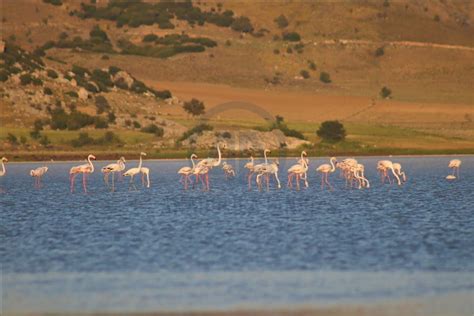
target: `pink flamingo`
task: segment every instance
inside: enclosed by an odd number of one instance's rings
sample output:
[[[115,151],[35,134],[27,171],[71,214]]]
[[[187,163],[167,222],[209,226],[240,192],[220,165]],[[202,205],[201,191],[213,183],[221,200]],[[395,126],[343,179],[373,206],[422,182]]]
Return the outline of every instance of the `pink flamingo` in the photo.
[[[388,177],[387,172],[389,170],[393,171],[392,172],[392,173],[397,180],[398,185],[399,185],[400,187],[401,183],[400,179],[395,170],[393,164],[390,160],[382,160],[378,162],[377,166],[377,170],[383,170],[384,176],[384,177]]]
[[[48,167],[44,166],[43,167],[39,167],[30,171],[30,176],[34,178],[35,180],[34,187],[36,188],[40,188],[41,186],[41,177],[48,171]]]
[[[109,182],[108,177],[109,179],[109,174],[112,173],[112,191],[116,190],[115,189],[114,180],[115,176],[114,176],[116,172],[120,172],[124,170],[125,168],[125,164],[124,164],[126,161],[124,157],[120,157],[120,159],[115,163],[110,164],[102,168],[101,171],[104,175],[104,183],[105,181],[107,187],[109,187]]]
[[[77,166],[71,168],[69,173],[70,175],[71,194],[74,190],[74,183],[75,177],[80,173],[84,174],[83,175],[83,189],[86,194],[87,192],[87,174],[90,174],[94,172],[94,166],[91,161],[96,159],[95,155],[90,154],[87,159],[88,163],[89,164],[85,164]]]
[[[251,189],[251,183],[252,177],[254,174],[258,174],[262,172],[264,167],[267,165],[268,165],[268,161],[267,154],[271,152],[269,149],[264,149],[264,158],[265,162],[260,164],[256,164],[255,166],[254,161],[252,156],[251,158],[252,162],[251,166],[248,162],[246,165],[247,166],[248,165],[249,172],[247,176],[248,180],[248,187],[250,191]]]
[[[316,170],[316,171],[321,173],[321,188],[324,188],[324,184],[327,184],[332,191],[333,187],[331,185],[328,181],[328,174],[334,172],[336,168],[334,163],[337,163],[337,159],[335,157],[331,157],[330,160],[330,164],[323,164],[319,166]]]
[[[182,184],[184,179],[184,189],[187,190],[188,188],[188,181],[192,181],[190,179],[191,174],[193,174],[193,171],[195,167],[195,164],[194,159],[195,159],[199,158],[194,153],[190,156],[191,164],[192,162],[192,167],[186,166],[179,169],[177,173],[181,175],[180,180],[180,181]]]
[[[210,190],[208,173],[209,173],[210,169],[209,167],[202,165],[196,165],[194,169],[193,167],[192,174],[194,174],[196,178],[196,182],[197,184],[200,178],[201,180],[201,181],[203,185],[204,186],[203,191],[208,191]],[[205,177],[205,182],[204,180]],[[194,184],[193,187],[194,189]]]
[[[218,167],[221,163],[222,157],[221,152],[218,144],[217,143],[218,159],[214,158],[209,158],[201,160],[196,166],[196,168],[199,167],[200,173],[196,174],[196,184],[198,181],[199,177],[204,177],[206,178],[207,190],[209,190],[209,171],[214,167]],[[204,170],[208,170],[205,173]]]
[[[0,177],[1,177],[5,176],[7,171],[6,170],[5,163],[9,162],[7,161],[9,160],[5,157],[3,157],[1,158],[2,170],[0,172]]]
[[[235,176],[236,175],[232,165],[228,164],[227,162],[223,162],[223,164],[222,168],[224,172],[226,179],[228,179]]]
[[[457,178],[459,178],[459,172],[460,166],[462,162],[462,161],[458,159],[454,159],[450,161],[448,167],[452,169],[453,171],[452,175],[448,176],[447,175],[447,179],[456,179],[455,172],[457,172]]]
[[[308,168],[308,163],[306,158],[307,154],[305,151],[302,151],[301,156],[297,164],[294,165],[288,169],[288,181],[287,186],[291,188],[292,188],[292,180],[295,175],[296,178],[296,182],[297,188],[299,191],[300,187],[300,178],[304,180],[305,182],[305,187],[309,187],[306,176]]]

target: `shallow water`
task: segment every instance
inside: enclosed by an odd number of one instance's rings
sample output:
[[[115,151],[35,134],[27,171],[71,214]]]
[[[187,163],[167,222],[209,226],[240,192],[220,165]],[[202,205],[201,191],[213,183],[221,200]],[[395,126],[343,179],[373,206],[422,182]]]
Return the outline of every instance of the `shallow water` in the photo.
[[[226,181],[221,168],[211,171],[211,192],[203,192],[199,189],[183,191],[175,171],[188,162],[182,161],[147,161],[143,164],[151,169],[151,189],[144,189],[137,183],[138,191],[129,191],[127,181],[117,182],[117,192],[107,192],[98,170],[89,179],[89,194],[82,194],[80,176],[76,181],[76,194],[69,193],[68,169],[80,163],[51,163],[42,190],[35,189],[27,171],[42,164],[7,164],[8,174],[0,180],[2,246],[0,252],[3,277],[3,309],[7,311],[141,311],[183,309],[217,309],[308,304],[321,304],[432,295],[461,291],[474,291],[474,157],[462,157],[461,178],[455,181],[446,181],[448,158],[444,157],[393,158],[402,164],[408,175],[408,182],[401,187],[381,183],[375,171],[377,158],[361,158],[372,187],[367,190],[347,189],[337,173],[330,175],[335,191],[321,190],[315,167],[328,160],[313,157],[310,163],[309,188],[298,191],[286,189],[286,170],[295,160],[280,160],[282,189],[266,192],[248,191],[242,167],[246,160],[227,160],[238,170],[237,178]],[[109,162],[100,161],[95,164],[97,170]],[[136,166],[136,162],[127,162],[127,168]]]

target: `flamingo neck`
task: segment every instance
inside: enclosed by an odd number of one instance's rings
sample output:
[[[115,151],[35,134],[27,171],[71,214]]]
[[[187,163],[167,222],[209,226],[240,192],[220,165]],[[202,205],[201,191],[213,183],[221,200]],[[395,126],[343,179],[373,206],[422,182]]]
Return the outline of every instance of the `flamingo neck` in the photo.
[[[192,163],[193,169],[195,168],[194,156],[192,154],[190,158]]]
[[[267,154],[266,149],[264,152],[265,164],[268,164]]]
[[[218,144],[217,148],[218,154],[218,160],[216,164],[214,165],[216,166],[220,165],[221,161],[221,152]]]
[[[91,173],[94,172],[94,166],[90,158],[90,155],[88,158],[88,162],[91,167]]]
[[[252,164],[254,164],[254,159],[252,155],[250,158]]]
[[[330,159],[331,167],[332,165],[331,172],[334,172],[335,170],[335,166],[333,160],[334,159]]]
[[[2,166],[2,174],[6,174],[6,170],[3,159],[1,160]]]
[[[138,169],[141,170],[142,164],[142,155],[140,155],[139,164]]]

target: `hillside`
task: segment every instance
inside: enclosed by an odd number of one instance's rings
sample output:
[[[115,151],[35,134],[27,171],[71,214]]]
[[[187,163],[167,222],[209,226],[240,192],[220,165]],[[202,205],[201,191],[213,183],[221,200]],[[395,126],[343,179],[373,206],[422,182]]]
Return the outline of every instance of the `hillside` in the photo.
[[[97,96],[105,97],[117,119],[108,129],[125,135],[125,149],[130,139],[139,140],[140,146],[165,149],[174,147],[177,137],[200,121],[188,118],[182,108],[182,102],[195,98],[204,101],[207,108],[230,101],[246,101],[258,105],[273,115],[282,115],[289,126],[303,133],[308,141],[319,143],[314,133],[322,120],[337,119],[345,123],[352,146],[320,150],[365,152],[368,148],[399,152],[413,151],[466,152],[474,147],[474,63],[474,4],[470,1],[399,1],[319,2],[289,1],[268,3],[248,1],[159,3],[152,1],[133,3],[110,1],[55,1],[29,0],[2,2],[2,39],[37,55],[44,61],[43,73],[49,68],[66,75],[76,65],[93,72],[117,67],[145,86],[147,90],[120,89],[114,82],[110,89],[90,93],[85,99],[77,101],[64,94],[71,90],[78,91],[82,86],[65,87],[43,75],[45,84],[55,88],[54,97],[65,104],[73,102],[79,111],[95,115]],[[34,85],[23,86],[10,79],[2,84],[1,123],[4,128],[0,134],[4,141],[9,133],[27,135],[35,120],[48,118],[47,105],[57,101],[52,97],[41,99],[42,110],[34,109],[27,95],[45,89]],[[237,130],[243,128],[262,128],[266,123],[247,111],[231,110],[210,120],[216,130]],[[65,150],[69,140],[85,130],[92,134],[105,132],[87,126],[50,146],[52,150]],[[164,135],[157,139],[140,129],[152,124],[164,129]],[[382,99],[379,94],[384,85],[393,91],[389,99]],[[26,147],[5,145],[8,150],[27,151]],[[45,131],[53,140],[58,138],[46,127]],[[169,90],[173,97],[158,94]],[[326,83],[321,80],[322,73],[327,73]],[[387,141],[396,134],[396,142]]]

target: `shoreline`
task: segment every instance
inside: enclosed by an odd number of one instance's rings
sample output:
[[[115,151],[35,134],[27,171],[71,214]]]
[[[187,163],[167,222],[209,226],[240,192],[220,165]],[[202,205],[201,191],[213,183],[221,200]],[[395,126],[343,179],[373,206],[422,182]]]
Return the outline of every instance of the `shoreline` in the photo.
[[[60,311],[48,312],[33,312],[29,311],[21,312],[12,312],[6,311],[5,315],[15,316],[19,315],[40,316],[44,315],[53,316],[59,315],[80,316],[110,316],[114,315],[141,316],[320,316],[324,315],[335,316],[344,316],[348,315],[365,316],[389,316],[394,315],[417,316],[427,315],[434,316],[471,316],[474,312],[474,303],[471,301],[474,296],[474,292],[470,291],[463,291],[429,296],[378,300],[373,302],[330,304],[326,305],[322,304],[311,305],[305,304],[290,306],[259,307],[255,308],[249,307],[239,307],[228,309],[166,310],[158,311],[105,311],[83,312]]]

